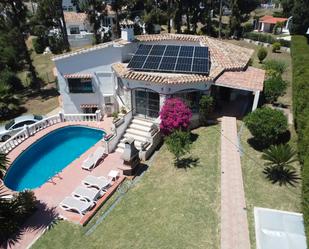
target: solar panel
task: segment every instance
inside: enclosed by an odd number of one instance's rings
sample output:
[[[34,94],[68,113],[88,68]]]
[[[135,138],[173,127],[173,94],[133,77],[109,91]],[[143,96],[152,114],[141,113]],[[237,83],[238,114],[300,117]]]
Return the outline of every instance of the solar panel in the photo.
[[[208,74],[209,72],[209,54],[208,47],[187,46],[167,45],[151,45],[141,44],[138,48],[136,52],[130,61],[127,67],[137,70],[151,71],[164,72],[170,72]]]

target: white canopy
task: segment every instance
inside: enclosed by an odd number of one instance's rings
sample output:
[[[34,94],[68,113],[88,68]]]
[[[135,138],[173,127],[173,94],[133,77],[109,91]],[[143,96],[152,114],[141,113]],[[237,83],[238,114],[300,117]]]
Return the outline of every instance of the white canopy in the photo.
[[[257,249],[306,249],[307,247],[302,214],[271,209],[261,208],[254,207],[255,226],[256,240]]]

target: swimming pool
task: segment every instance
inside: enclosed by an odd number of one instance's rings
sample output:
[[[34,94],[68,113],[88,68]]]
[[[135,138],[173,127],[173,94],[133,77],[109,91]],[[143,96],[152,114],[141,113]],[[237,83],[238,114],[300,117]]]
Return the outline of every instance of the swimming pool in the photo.
[[[22,153],[17,158],[12,164],[7,173],[4,180],[5,185],[9,188],[16,191],[21,191],[27,189],[33,189],[39,187],[67,166],[74,160],[99,141],[105,135],[105,131],[79,126],[70,126],[68,127],[64,127],[51,132],[37,141],[29,147]]]

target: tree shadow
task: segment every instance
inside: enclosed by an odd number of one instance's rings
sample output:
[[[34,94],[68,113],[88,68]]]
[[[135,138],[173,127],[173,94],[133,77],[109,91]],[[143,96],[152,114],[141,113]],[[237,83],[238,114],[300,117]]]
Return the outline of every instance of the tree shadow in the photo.
[[[263,171],[263,173],[267,176],[265,177],[273,183],[271,184],[276,184],[277,182],[280,186],[289,184],[290,185],[294,187],[299,181],[301,179],[294,170],[286,169],[281,170],[275,167],[266,167]]]
[[[272,144],[276,145],[288,143],[291,138],[291,134],[289,130],[287,130],[287,131],[279,135],[277,141],[274,142],[269,144],[263,143],[262,143],[253,137],[249,138],[247,141],[250,146],[254,149],[261,152],[266,149]]]
[[[177,161],[174,162],[175,167],[180,168],[178,169],[183,169],[187,170],[189,168],[197,167],[199,164],[199,158],[194,158],[191,156],[183,158],[182,158]]]
[[[20,241],[23,235],[27,232],[37,231],[38,232],[43,230],[47,228],[48,229],[54,226],[58,221],[58,212],[56,211],[56,207],[49,207],[44,203],[40,201],[38,201],[37,205],[37,209],[32,215],[27,218],[25,222],[16,233],[5,240],[0,242],[1,246],[6,249],[10,248]]]
[[[31,98],[35,98],[40,97],[45,100],[54,97],[59,96],[59,93],[56,88],[53,87],[51,88],[40,89],[39,91],[27,91],[25,94],[26,97]]]

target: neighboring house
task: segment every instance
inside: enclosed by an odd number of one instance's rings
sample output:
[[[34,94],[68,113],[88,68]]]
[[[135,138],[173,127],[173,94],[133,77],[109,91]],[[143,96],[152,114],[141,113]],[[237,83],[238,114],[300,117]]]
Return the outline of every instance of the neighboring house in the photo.
[[[286,18],[280,18],[266,15],[266,16],[261,17],[258,22],[258,31],[263,32],[272,33],[274,28],[277,23],[281,23],[285,24],[282,26],[285,26],[288,19]]]
[[[263,89],[265,71],[247,65],[254,51],[205,36],[174,34],[142,35],[134,37],[132,22],[124,22],[120,25],[122,30],[121,39],[57,56],[53,58],[56,68],[63,110],[67,113],[78,113],[93,112],[98,109],[110,114],[124,106],[127,110],[133,110],[133,114],[159,121],[159,112],[166,99],[172,96],[182,98],[191,108],[194,114],[194,118],[198,118],[199,100],[202,94],[213,94],[216,98],[221,96],[227,101],[235,101],[240,96],[252,96],[252,102],[245,103],[253,110],[257,108],[260,93]],[[131,63],[131,67],[127,67],[138,47],[142,45],[164,45],[160,47],[153,46],[150,55],[136,58],[138,63]],[[174,61],[165,54],[166,45],[179,46],[170,48],[178,51]],[[203,73],[198,73],[191,71],[196,66],[208,70]],[[200,47],[205,53],[205,58],[198,59]],[[139,65],[141,69],[133,69]],[[165,56],[166,64],[162,63]]]
[[[88,15],[84,13],[68,12],[64,12],[64,15],[68,37],[69,42],[71,47],[79,47],[87,45],[91,45],[93,41],[93,31],[92,26],[89,21],[87,16]]]
[[[72,11],[76,12],[77,8],[76,7],[72,2],[72,0],[62,0],[62,5],[63,11]]]

